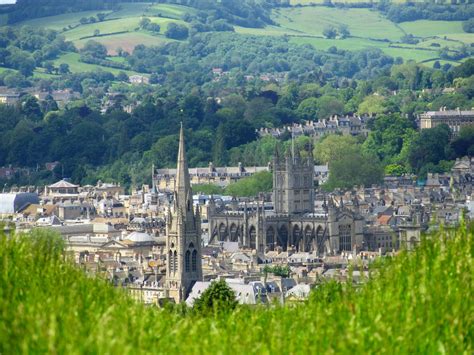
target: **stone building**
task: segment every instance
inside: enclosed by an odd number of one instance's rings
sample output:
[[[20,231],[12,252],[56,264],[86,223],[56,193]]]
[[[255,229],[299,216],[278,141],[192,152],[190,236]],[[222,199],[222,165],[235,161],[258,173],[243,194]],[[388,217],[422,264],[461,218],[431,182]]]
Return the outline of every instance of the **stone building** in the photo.
[[[181,126],[176,180],[172,210],[168,211],[166,230],[167,230],[166,243],[167,258],[166,277],[166,281],[169,292],[169,296],[178,303],[186,299],[194,283],[202,280],[201,241],[201,219],[199,205],[195,209],[193,205],[193,198],[188,168],[185,154],[184,135],[183,129]]]
[[[212,198],[208,205],[209,235],[211,244],[225,241],[238,242],[241,247],[254,249],[261,253],[275,249],[304,251],[320,254],[333,254],[351,250],[362,247],[364,220],[357,212],[344,207],[343,203],[337,204],[331,199],[323,204],[323,209],[315,211],[315,196],[313,179],[314,165],[312,158],[302,158],[296,155],[288,155],[283,158],[276,151],[273,163],[273,177],[274,181],[273,202],[273,209],[268,209],[263,202],[239,204],[235,202],[230,210],[217,206]]]
[[[457,136],[461,128],[465,126],[474,124],[474,110],[447,110],[443,108],[438,111],[430,111],[420,114],[420,128],[425,129],[434,128],[442,124],[447,124],[451,130],[453,136]]]

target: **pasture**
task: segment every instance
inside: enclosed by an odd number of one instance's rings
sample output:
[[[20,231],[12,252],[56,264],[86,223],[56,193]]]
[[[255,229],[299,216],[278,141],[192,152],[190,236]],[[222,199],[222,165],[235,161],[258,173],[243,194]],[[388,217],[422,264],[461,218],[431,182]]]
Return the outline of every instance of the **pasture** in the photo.
[[[148,46],[155,46],[172,41],[162,35],[153,35],[146,32],[140,31],[135,32],[118,34],[101,37],[90,38],[106,46],[108,51],[109,55],[117,55],[116,51],[119,47],[128,52],[131,53],[136,45],[141,44]],[[75,41],[76,48],[82,48],[86,42],[91,39],[85,39],[81,40]]]
[[[116,76],[119,72],[124,72],[128,75],[133,75],[138,73],[133,71],[117,69],[113,68],[105,67],[98,65],[91,64],[85,63],[79,61],[80,57],[79,53],[67,53],[54,61],[54,65],[58,66],[62,63],[68,64],[71,72],[91,72],[99,70],[102,70],[110,72]]]
[[[347,25],[352,36],[367,38],[397,40],[404,35],[403,31],[398,28],[395,24],[385,18],[378,12],[367,9],[341,9],[325,7],[297,7],[293,8],[278,9],[280,11],[274,11],[272,18],[277,23],[283,28],[300,32],[302,34],[322,36],[325,27],[332,25],[337,28],[341,25]]]
[[[419,62],[425,62],[438,59],[438,52],[440,48],[447,47],[454,50],[464,44],[469,45],[474,42],[474,34],[463,33],[461,21],[435,21],[423,20],[398,24],[393,23],[374,10],[349,8],[345,9],[317,6],[312,7],[304,7],[282,8],[274,10],[272,17],[278,26],[268,26],[264,29],[235,29],[239,33],[262,35],[266,30],[268,35],[289,35],[291,42],[301,44],[310,44],[319,49],[325,50],[334,46],[341,49],[350,50],[359,50],[367,48],[379,48],[389,55]],[[338,37],[334,39],[324,38],[323,32],[326,27],[333,26],[337,29],[342,25],[346,25],[350,32],[350,37],[343,39]],[[410,45],[402,42],[401,38],[407,34],[411,34],[418,39],[419,43]]]

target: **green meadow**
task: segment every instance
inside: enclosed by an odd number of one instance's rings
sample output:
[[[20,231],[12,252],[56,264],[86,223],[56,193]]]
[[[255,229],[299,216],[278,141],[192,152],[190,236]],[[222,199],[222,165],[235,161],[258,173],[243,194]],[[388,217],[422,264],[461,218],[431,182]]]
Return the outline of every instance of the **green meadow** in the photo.
[[[308,35],[317,35],[322,36],[324,28],[330,25],[337,27],[343,24],[348,26],[352,36],[367,38],[397,40],[405,34],[390,21],[385,18],[378,12],[367,9],[341,9],[325,7],[297,7],[295,8],[285,8],[273,12],[273,20],[279,24],[282,28],[295,30]]]
[[[463,44],[469,45],[474,42],[474,34],[463,33],[461,21],[434,21],[424,20],[394,24],[375,10],[350,8],[344,9],[319,6],[313,7],[298,7],[282,8],[274,10],[272,17],[278,26],[269,26],[264,29],[237,29],[237,32],[259,35],[265,34],[266,29],[269,35],[288,35],[293,43],[310,44],[319,49],[327,49],[334,46],[341,49],[352,50],[359,50],[367,48],[379,48],[389,55],[419,62],[427,62],[438,59],[439,48],[447,47],[454,51]],[[343,39],[339,38],[331,39],[324,38],[323,32],[326,27],[331,26],[337,28],[343,24],[349,29],[351,37]],[[411,34],[419,40],[419,44],[413,45],[402,43],[401,38],[407,34]],[[438,43],[439,47],[431,45]]]
[[[249,28],[234,26],[236,33],[244,35],[267,36],[288,36],[291,42],[301,44],[310,44],[319,49],[325,50],[334,46],[340,49],[351,50],[362,50],[368,48],[379,48],[388,55],[430,64],[439,57],[438,53],[440,48],[448,47],[452,51],[464,44],[469,45],[474,43],[474,34],[463,33],[461,21],[433,21],[423,20],[398,24],[391,22],[375,10],[350,8],[345,9],[320,6],[297,6],[272,10],[272,18],[276,23],[262,28]],[[98,12],[80,12],[48,17],[26,21],[21,24],[37,27],[46,27],[62,31],[67,40],[73,41],[77,48],[82,48],[85,42],[90,39],[96,40],[106,46],[110,55],[115,55],[118,47],[131,52],[137,44],[152,45],[160,45],[170,41],[163,35],[170,22],[186,24],[182,19],[186,13],[197,13],[196,9],[181,5],[139,3],[123,3],[118,11],[107,13],[107,21],[81,25],[78,21],[83,17],[95,16]],[[339,38],[331,39],[324,38],[323,31],[328,25],[337,28],[343,24],[350,30],[350,37],[343,39]],[[144,16],[161,25],[160,34],[154,34],[139,29],[139,21]],[[75,58],[75,54],[65,56],[73,72],[82,68],[101,67],[96,65],[86,65],[75,60],[69,62],[69,58]],[[410,33],[420,41],[415,45],[401,43],[401,37]],[[294,0],[293,5],[300,4],[307,5],[316,1]],[[101,36],[93,36],[98,31]],[[450,61],[455,64],[459,62]]]
[[[204,315],[184,307],[169,307],[162,309],[141,305],[129,298],[125,290],[114,288],[102,279],[89,277],[64,256],[62,240],[51,231],[34,231],[31,235],[0,236],[0,354],[57,353],[66,354],[194,354],[213,353],[222,354],[319,353],[342,354],[366,353],[429,354],[469,354],[473,353],[474,327],[474,229],[461,226],[459,230],[443,230],[423,239],[421,245],[413,252],[401,251],[395,258],[387,258],[372,265],[369,279],[356,287],[349,281],[345,283],[324,282],[312,291],[309,300],[295,304],[250,307],[240,306],[235,310]]]
[[[104,67],[99,65],[90,64],[79,61],[80,57],[79,53],[67,53],[60,57],[54,61],[54,65],[58,66],[63,63],[68,64],[71,72],[89,72],[98,70],[102,70],[110,72],[115,75],[122,71],[129,75],[133,75],[138,73],[133,71],[117,69],[108,67]]]

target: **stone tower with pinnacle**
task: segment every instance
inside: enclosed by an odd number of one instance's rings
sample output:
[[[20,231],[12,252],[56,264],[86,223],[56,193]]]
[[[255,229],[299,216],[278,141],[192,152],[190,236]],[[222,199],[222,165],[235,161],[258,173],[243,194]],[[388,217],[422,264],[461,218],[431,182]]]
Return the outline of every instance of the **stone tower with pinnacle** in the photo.
[[[177,166],[177,174],[175,183],[173,207],[169,210],[167,218],[167,232],[166,243],[167,257],[166,280],[169,291],[169,296],[175,299],[176,302],[181,302],[185,300],[195,282],[202,281],[201,240],[201,222],[199,205],[194,209],[193,202],[192,193],[185,151],[184,133],[183,126],[181,125],[178,157]]]
[[[287,153],[285,157],[281,157],[278,148],[276,146],[273,163],[273,201],[276,214],[297,214],[310,213],[314,212],[314,184],[313,180],[314,170],[314,162],[311,155],[303,159],[298,152],[291,151]]]

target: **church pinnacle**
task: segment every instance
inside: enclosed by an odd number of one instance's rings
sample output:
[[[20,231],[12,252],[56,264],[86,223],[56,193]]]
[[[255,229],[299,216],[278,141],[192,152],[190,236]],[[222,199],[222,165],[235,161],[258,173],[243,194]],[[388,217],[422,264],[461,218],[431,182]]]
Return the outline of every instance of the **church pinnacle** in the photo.
[[[192,194],[190,184],[190,180],[185,150],[184,131],[182,123],[181,124],[179,146],[178,158],[177,165],[177,173],[175,185],[175,207],[180,210],[184,212],[189,212],[190,209],[192,209]]]

